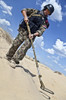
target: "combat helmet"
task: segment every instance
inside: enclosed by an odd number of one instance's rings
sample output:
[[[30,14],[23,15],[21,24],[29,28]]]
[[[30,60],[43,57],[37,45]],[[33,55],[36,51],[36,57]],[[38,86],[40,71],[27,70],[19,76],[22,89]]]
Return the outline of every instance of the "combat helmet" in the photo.
[[[52,4],[48,4],[44,6],[43,10],[44,10],[48,9],[50,12],[49,16],[50,15],[54,12],[54,6]]]

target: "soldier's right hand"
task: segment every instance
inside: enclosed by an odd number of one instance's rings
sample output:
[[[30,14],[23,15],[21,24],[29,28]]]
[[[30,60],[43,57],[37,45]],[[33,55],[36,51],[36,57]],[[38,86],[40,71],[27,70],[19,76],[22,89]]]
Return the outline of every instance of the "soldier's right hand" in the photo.
[[[26,23],[28,22],[28,17],[26,17],[28,16],[24,17],[25,24]]]

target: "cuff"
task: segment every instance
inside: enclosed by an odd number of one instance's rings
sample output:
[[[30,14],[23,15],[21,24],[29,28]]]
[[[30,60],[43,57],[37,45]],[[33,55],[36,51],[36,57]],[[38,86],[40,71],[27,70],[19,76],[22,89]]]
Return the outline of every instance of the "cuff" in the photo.
[[[25,8],[21,10],[21,12],[24,11],[26,11],[26,8]]]
[[[39,36],[43,35],[41,34],[43,33],[39,30],[36,31],[39,33]]]

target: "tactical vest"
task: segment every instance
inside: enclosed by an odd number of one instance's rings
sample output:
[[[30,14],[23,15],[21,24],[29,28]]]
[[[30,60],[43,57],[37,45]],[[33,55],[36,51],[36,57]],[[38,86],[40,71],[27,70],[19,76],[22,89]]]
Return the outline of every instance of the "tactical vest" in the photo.
[[[47,23],[45,23],[47,19],[47,17],[43,17],[40,13],[40,11],[37,11],[37,12],[31,15],[30,15],[28,19],[29,19],[29,23],[30,29],[32,34],[36,32],[38,30],[39,30],[40,27],[43,23],[43,25]],[[25,28],[23,29],[27,30],[26,24],[24,20],[23,20],[21,24],[20,23],[20,27]]]

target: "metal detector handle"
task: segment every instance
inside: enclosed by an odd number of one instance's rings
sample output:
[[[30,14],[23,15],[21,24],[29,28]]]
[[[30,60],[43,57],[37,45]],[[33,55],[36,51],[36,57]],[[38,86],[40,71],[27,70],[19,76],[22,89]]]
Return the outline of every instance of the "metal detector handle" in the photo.
[[[29,34],[31,35],[31,33],[28,21],[26,23]]]
[[[40,88],[44,90],[45,88],[44,84],[41,79],[42,75],[40,73],[38,64],[36,56],[34,47],[32,39],[30,39],[31,41],[33,51],[35,59],[35,61],[38,73],[38,77],[41,85]],[[29,24],[30,23],[26,22],[28,32],[31,36],[30,26],[29,28]]]
[[[36,65],[36,67],[40,67],[38,65],[36,56],[33,43],[32,39],[30,39],[31,41],[32,46],[34,54]],[[31,29],[30,31],[29,23],[27,21],[26,23],[28,31],[28,32],[31,36]]]

